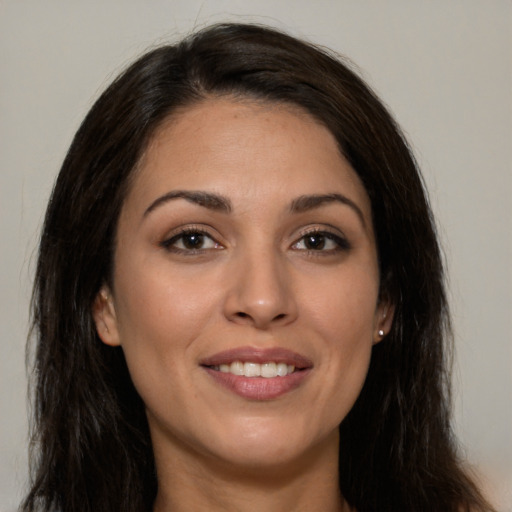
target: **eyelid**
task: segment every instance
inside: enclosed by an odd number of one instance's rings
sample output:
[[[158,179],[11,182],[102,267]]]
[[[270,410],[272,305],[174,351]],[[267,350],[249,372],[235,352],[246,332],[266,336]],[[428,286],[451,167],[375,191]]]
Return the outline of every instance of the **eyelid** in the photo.
[[[335,251],[345,251],[351,249],[352,245],[344,233],[337,227],[327,224],[321,224],[323,225],[308,226],[300,229],[298,234],[291,246],[292,247],[298,244],[301,240],[309,235],[323,235],[327,238],[337,243],[338,247],[333,250],[312,250],[304,249],[304,251],[318,253],[331,253]]]
[[[330,224],[315,224],[302,227],[298,230],[298,238],[306,236],[310,234],[314,234],[318,233],[330,235],[341,238],[346,240],[348,238],[343,231],[338,227],[334,226]]]
[[[169,251],[191,254],[203,253],[210,250],[215,250],[224,248],[224,244],[218,241],[218,237],[211,233],[212,230],[200,225],[184,225],[174,229],[163,238],[159,243],[160,246]],[[177,247],[173,247],[173,245],[179,238],[187,235],[188,234],[200,234],[212,240],[216,244],[216,248],[198,249],[184,249]]]

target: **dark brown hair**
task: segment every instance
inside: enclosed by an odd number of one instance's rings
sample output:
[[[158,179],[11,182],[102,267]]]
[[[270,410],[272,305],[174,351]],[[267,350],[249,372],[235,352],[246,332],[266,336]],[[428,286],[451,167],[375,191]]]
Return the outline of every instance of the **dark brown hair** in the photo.
[[[116,79],[92,107],[76,135],[63,164],[48,207],[40,245],[33,300],[33,322],[37,340],[34,372],[33,481],[21,510],[80,512],[151,510],[158,485],[143,403],[131,383],[121,348],[108,347],[98,339],[90,309],[101,284],[110,279],[117,222],[130,179],[154,131],[173,111],[209,97],[225,95],[296,105],[309,112],[335,135],[341,150],[362,181],[370,197],[379,256],[382,295],[396,307],[393,328],[384,341],[374,347],[368,376],[360,397],[341,426],[339,486],[343,495],[358,511],[482,511],[490,509],[458,461],[450,424],[449,367],[449,320],[444,289],[443,266],[432,217],[420,175],[409,148],[394,120],[366,84],[336,56],[275,30],[253,25],[226,24],[207,28],[175,45],[164,46],[145,54]]]

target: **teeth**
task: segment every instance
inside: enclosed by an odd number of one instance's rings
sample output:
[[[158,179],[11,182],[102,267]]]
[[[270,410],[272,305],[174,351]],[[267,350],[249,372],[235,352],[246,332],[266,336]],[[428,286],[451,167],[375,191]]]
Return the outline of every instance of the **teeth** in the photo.
[[[225,365],[228,366],[228,372],[235,374],[233,375],[237,375],[241,376],[244,375],[244,365],[243,363],[239,361],[235,361],[230,365]]]
[[[244,376],[249,377],[259,377],[261,374],[261,365],[256,363],[246,362],[244,364]]]
[[[229,373],[240,376],[251,377],[257,377],[270,378],[287,376],[295,371],[294,365],[288,365],[284,363],[267,362],[262,364],[251,362],[234,361],[230,364],[224,364],[214,367],[214,369],[224,373]]]
[[[277,376],[277,367],[276,363],[270,362],[269,363],[265,363],[261,365],[261,376],[267,378],[272,378]]]

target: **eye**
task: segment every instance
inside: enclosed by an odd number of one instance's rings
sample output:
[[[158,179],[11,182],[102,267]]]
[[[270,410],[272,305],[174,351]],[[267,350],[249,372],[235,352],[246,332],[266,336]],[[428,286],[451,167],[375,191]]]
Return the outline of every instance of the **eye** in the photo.
[[[180,253],[195,253],[209,250],[222,248],[222,246],[217,242],[207,233],[198,229],[186,229],[168,239],[163,241],[161,244],[167,250]]]
[[[296,242],[292,245],[292,249],[313,252],[318,252],[333,253],[342,250],[346,250],[350,248],[348,241],[342,237],[326,231],[312,231],[305,234]]]

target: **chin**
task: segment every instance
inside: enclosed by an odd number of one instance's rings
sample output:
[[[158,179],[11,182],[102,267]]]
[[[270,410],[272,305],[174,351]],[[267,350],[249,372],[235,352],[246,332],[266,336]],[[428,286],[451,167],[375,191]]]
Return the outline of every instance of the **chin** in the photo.
[[[214,457],[224,460],[226,464],[240,471],[255,472],[264,472],[283,471],[286,466],[298,468],[303,466],[323,452],[327,451],[337,456],[339,438],[337,425],[329,432],[323,432],[321,436],[302,428],[297,424],[277,422],[266,419],[248,419],[234,428],[224,430],[225,435],[211,448],[210,452]]]

